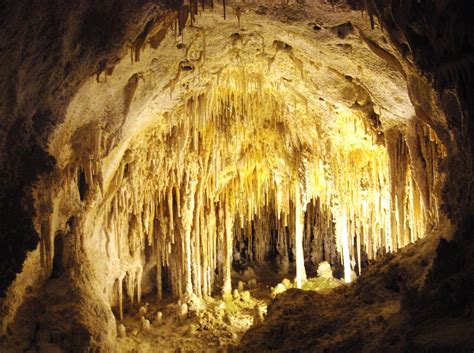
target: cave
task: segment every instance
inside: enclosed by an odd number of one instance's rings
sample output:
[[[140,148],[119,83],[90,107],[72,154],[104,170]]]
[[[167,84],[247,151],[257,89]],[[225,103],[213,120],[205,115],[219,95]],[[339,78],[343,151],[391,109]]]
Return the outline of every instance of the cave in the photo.
[[[0,6],[0,210],[0,352],[326,352],[470,352],[474,351],[474,128],[473,124],[474,8],[468,0],[205,0],[25,1],[4,1]]]

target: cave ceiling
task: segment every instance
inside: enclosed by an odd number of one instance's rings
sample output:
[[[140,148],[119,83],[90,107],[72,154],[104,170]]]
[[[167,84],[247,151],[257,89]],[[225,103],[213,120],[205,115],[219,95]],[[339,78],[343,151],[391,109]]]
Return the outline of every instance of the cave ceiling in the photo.
[[[317,3],[310,5],[293,5],[289,16],[288,7],[271,3],[242,7],[238,18],[232,2],[227,7],[227,19],[223,18],[222,7],[202,12],[180,32],[174,21],[169,24],[160,22],[150,29],[145,43],[139,48],[123,48],[123,59],[116,65],[107,68],[84,84],[69,106],[65,123],[57,129],[50,140],[49,149],[61,167],[65,167],[74,152],[74,140],[82,141],[82,149],[91,126],[100,131],[109,146],[122,150],[134,138],[150,128],[165,133],[187,113],[175,114],[184,111],[190,100],[206,100],[206,106],[198,109],[208,111],[213,109],[211,99],[218,100],[225,96],[238,95],[245,101],[264,97],[269,109],[280,112],[280,125],[284,126],[293,141],[305,146],[310,151],[333,137],[339,115],[356,114],[365,116],[380,133],[395,125],[402,126],[416,115],[407,93],[405,75],[371,50],[367,41],[390,54],[390,49],[381,30],[371,30],[367,20],[360,12],[332,11],[329,6]],[[253,144],[271,143],[272,138],[286,139],[260,126],[261,133],[247,135]],[[171,26],[170,30],[164,34],[164,25]],[[269,111],[268,118],[274,113]]]

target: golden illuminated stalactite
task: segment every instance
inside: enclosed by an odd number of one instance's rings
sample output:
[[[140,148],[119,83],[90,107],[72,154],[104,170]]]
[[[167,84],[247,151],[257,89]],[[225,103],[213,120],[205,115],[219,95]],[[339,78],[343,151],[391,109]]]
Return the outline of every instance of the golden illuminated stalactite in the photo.
[[[296,283],[298,288],[301,288],[304,281],[306,281],[306,273],[304,263],[303,238],[303,221],[302,204],[300,188],[299,181],[295,185],[295,235],[296,275]]]
[[[439,212],[440,206],[436,197],[440,192],[443,181],[443,176],[439,171],[439,164],[446,155],[446,149],[430,127],[420,122],[411,122],[405,134],[395,130],[391,130],[386,133],[387,147],[390,158],[391,194],[391,202],[392,216],[391,220],[392,234],[392,250],[395,250],[423,237],[430,226],[437,224],[440,220]]]
[[[209,262],[206,270],[207,276],[207,289],[208,287],[207,295],[210,296],[212,292],[213,287],[215,280],[215,271],[213,270],[217,268],[217,238],[218,234],[217,225],[217,217],[215,203],[212,201],[208,201],[209,205],[209,214],[207,222],[206,221],[207,229],[208,241],[206,242],[208,250],[209,258],[204,260]]]
[[[138,304],[141,304],[142,298],[142,286],[143,272],[143,268],[140,266],[137,271],[136,277],[137,293],[137,300]]]
[[[125,279],[126,283],[126,290],[128,298],[133,306],[135,303],[135,281],[134,274],[131,269],[131,271],[127,272]]]
[[[219,284],[223,287],[225,279],[224,267],[225,255],[226,234],[225,225],[225,211],[224,206],[221,201],[219,201],[216,208],[216,231],[217,235],[216,248],[216,264],[217,270],[219,274]]]
[[[200,224],[202,221],[202,197],[201,184],[199,181],[197,187],[195,194],[195,208],[193,220],[192,245],[192,267],[193,289],[193,293],[200,297],[202,296],[202,280],[201,254],[203,250],[201,246],[201,238],[204,238]]]
[[[344,280],[346,283],[350,283],[352,279],[351,276],[351,262],[349,246],[349,235],[347,223],[348,223],[348,219],[347,215],[344,210],[339,214],[337,215],[336,226],[336,234],[340,242],[342,251],[341,252],[344,271]]]
[[[392,231],[396,234],[397,239],[396,243],[398,249],[404,246],[406,242],[405,219],[406,185],[408,162],[408,151],[402,135],[398,135],[400,136],[397,142],[395,160],[396,165],[394,165],[392,175],[400,176],[401,179],[395,181],[393,185],[392,198],[394,202],[394,208],[396,211],[396,218],[395,223],[399,226]]]
[[[233,226],[234,216],[231,207],[231,201],[227,195],[226,196],[224,201],[225,225],[225,232],[224,255],[224,262],[223,267],[224,277],[224,281],[222,290],[223,294],[230,293],[232,289],[231,278],[232,254],[232,248]]]
[[[288,270],[289,261],[288,252],[289,248],[287,234],[284,217],[283,217],[281,212],[277,218],[277,244],[278,262],[281,272],[286,274]]]
[[[165,216],[164,209],[164,205],[158,201],[157,206],[158,209],[156,213],[156,217],[155,236],[154,242],[156,263],[157,268],[156,273],[156,277],[157,299],[162,299],[163,295],[163,278],[162,269],[163,265],[167,263],[167,258],[166,254],[167,250],[165,240],[168,233],[169,225],[169,219]]]
[[[40,240],[41,254],[41,261],[43,266],[48,270],[52,268],[52,240],[50,224],[49,218],[48,220],[41,222],[41,230],[40,234],[41,234]]]
[[[193,268],[191,249],[191,234],[193,217],[195,210],[195,194],[197,183],[197,170],[191,165],[189,170],[186,174],[186,178],[184,184],[185,192],[183,196],[182,217],[181,217],[184,236],[184,244],[183,249],[185,265],[184,264],[185,290],[185,294],[189,295],[193,293],[192,274],[192,266]]]
[[[204,296],[209,296],[210,293],[209,288],[209,270],[208,259],[210,256],[208,250],[208,243],[209,243],[206,224],[207,218],[205,205],[203,203],[203,197],[201,194],[200,198],[199,219],[199,231],[200,237],[199,245],[196,257],[199,262],[199,271],[198,275],[200,279],[199,288],[200,286],[200,291],[199,295]]]
[[[163,293],[162,272],[162,262],[161,253],[160,251],[156,251],[156,273],[155,277],[156,293],[157,299],[160,300],[163,298]]]
[[[336,262],[335,249],[335,233],[332,213],[330,207],[321,203],[321,199],[318,197],[314,197],[307,206],[305,214],[306,223],[305,224],[305,238],[304,245],[305,255],[316,265],[323,261]]]
[[[119,309],[119,316],[120,320],[123,320],[123,312],[124,314],[123,307],[123,278],[118,278],[117,283],[118,283],[117,287],[118,291]]]

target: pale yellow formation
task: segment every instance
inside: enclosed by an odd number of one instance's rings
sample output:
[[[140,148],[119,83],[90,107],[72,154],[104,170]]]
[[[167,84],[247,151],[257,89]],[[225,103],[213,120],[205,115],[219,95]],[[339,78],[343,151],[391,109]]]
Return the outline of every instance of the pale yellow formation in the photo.
[[[217,285],[225,295],[230,293],[233,252],[246,253],[248,260],[261,262],[274,257],[282,272],[287,272],[290,261],[296,266],[296,286],[301,287],[306,278],[304,261],[341,263],[344,267],[344,279],[349,282],[356,267],[360,274],[362,253],[370,259],[402,247],[422,237],[441,218],[437,196],[443,181],[439,166],[446,152],[442,143],[429,126],[414,119],[414,111],[407,94],[404,74],[386,67],[385,83],[376,85],[384,61],[372,53],[352,25],[341,24],[336,13],[327,18],[328,25],[318,33],[305,23],[294,26],[266,19],[242,17],[242,31],[209,10],[196,19],[197,25],[179,33],[168,33],[158,53],[145,46],[138,62],[121,61],[107,80],[87,82],[71,104],[66,121],[51,138],[51,153],[56,157],[58,166],[52,177],[39,182],[37,190],[37,224],[41,231],[41,253],[44,266],[51,269],[54,232],[67,222],[70,214],[77,215],[70,224],[75,252],[104,260],[99,267],[105,292],[112,305],[117,305],[122,318],[125,288],[130,301],[140,302],[144,290],[154,289],[161,300],[165,284],[175,297],[210,296]],[[339,27],[350,28],[346,39],[351,49],[340,45]],[[370,65],[359,65],[367,55],[372,55]],[[369,31],[360,20],[358,31]]]

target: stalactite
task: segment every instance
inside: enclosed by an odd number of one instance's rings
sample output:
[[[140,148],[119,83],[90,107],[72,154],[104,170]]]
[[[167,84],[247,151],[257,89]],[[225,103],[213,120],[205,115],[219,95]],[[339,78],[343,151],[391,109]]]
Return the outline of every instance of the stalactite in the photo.
[[[139,267],[136,274],[136,278],[137,294],[137,303],[140,304],[141,304],[142,294],[142,282],[143,270],[142,266],[139,266]]]
[[[439,205],[433,194],[437,194],[443,182],[438,171],[445,149],[431,129],[421,123],[409,142],[400,131],[385,131],[385,144],[379,143],[364,113],[334,111],[334,124],[327,127],[329,137],[318,136],[319,126],[306,127],[314,119],[304,96],[285,94],[267,83],[265,63],[259,72],[243,67],[223,69],[216,85],[211,85],[185,97],[183,105],[157,119],[158,123],[131,142],[108,186],[103,184],[100,164],[92,160],[81,164],[83,177],[89,191],[105,188],[101,198],[104,211],[104,232],[108,235],[107,254],[119,263],[124,276],[118,279],[119,315],[123,317],[123,300],[141,301],[147,260],[156,263],[155,283],[157,300],[163,299],[163,289],[168,286],[173,296],[188,300],[191,295],[209,296],[218,284],[223,294],[230,293],[233,251],[239,252],[237,259],[243,261],[275,261],[283,274],[296,268],[296,286],[301,287],[306,278],[305,260],[317,263],[324,261],[343,266],[345,281],[352,281],[352,270],[362,271],[366,257],[370,259],[394,250],[423,236]],[[47,218],[43,217],[40,226],[42,263],[50,263],[52,239]],[[90,202],[78,193],[78,174],[75,169],[70,171],[76,198]],[[101,136],[96,136],[94,158],[98,159],[103,144]],[[315,131],[316,142],[298,131],[305,129]],[[293,56],[292,50],[277,42],[278,50]],[[182,27],[186,10],[182,9],[177,25]],[[419,173],[420,160],[426,163],[423,173]],[[145,255],[148,247],[153,249],[152,256]],[[127,294],[123,299],[123,279]],[[79,225],[75,233],[82,235]],[[191,12],[197,11],[193,2]],[[422,183],[419,175],[426,175]]]
[[[155,281],[157,293],[156,294],[158,300],[160,300],[163,298],[163,294],[162,269],[162,258],[160,249],[158,248],[156,252],[156,274]]]
[[[191,165],[191,167],[186,176],[184,183],[185,194],[183,196],[182,226],[184,234],[184,257],[185,263],[184,267],[185,285],[185,294],[190,295],[193,293],[192,276],[192,269],[191,236],[193,217],[195,210],[195,193],[198,180],[197,179],[197,169]]]
[[[225,227],[225,231],[224,254],[223,271],[224,277],[224,281],[222,290],[223,294],[230,293],[232,289],[231,282],[232,251],[233,247],[232,245],[233,227],[233,222],[234,220],[231,206],[231,202],[227,195],[224,201]]]
[[[300,187],[299,183],[295,183],[295,232],[296,260],[296,279],[297,287],[301,288],[303,283],[306,279],[306,273],[304,265],[303,239],[303,226],[302,201],[300,195]]]
[[[124,315],[123,306],[123,278],[119,278],[117,279],[118,287],[117,285],[118,290],[119,306],[119,316],[120,320],[123,320],[123,313]]]
[[[192,253],[192,261],[193,293],[202,298],[202,280],[201,254],[203,251],[201,244],[201,238],[205,235],[201,233],[202,230],[200,225],[202,216],[202,207],[201,188],[201,184],[202,183],[198,182],[197,189],[195,193],[195,210],[193,220],[193,226]]]
[[[341,245],[340,245],[342,250],[341,252],[344,271],[344,279],[346,283],[351,283],[351,266],[349,244],[349,235],[348,224],[347,226],[348,220],[347,215],[343,210],[342,213],[338,215],[338,219],[336,221],[336,231],[340,239]]]
[[[43,266],[49,271],[52,269],[53,251],[53,246],[54,240],[52,235],[51,226],[51,222],[49,218],[41,223],[41,240],[40,244],[41,248],[41,257]]]
[[[236,6],[234,9],[234,11],[238,21],[238,29],[242,28],[241,27],[241,17],[242,11],[240,6]]]

